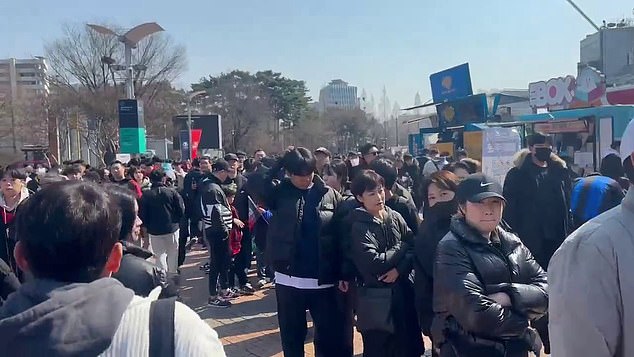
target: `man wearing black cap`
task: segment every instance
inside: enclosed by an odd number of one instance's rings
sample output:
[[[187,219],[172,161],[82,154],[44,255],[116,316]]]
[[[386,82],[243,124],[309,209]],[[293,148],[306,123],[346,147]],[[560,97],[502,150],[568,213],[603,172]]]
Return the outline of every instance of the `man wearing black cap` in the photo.
[[[520,152],[516,161],[516,166],[509,171],[504,182],[504,195],[507,201],[507,206],[504,217],[507,222],[529,248],[542,268],[546,269],[551,256],[571,231],[572,226],[570,210],[571,179],[566,168],[565,162],[552,152],[551,138],[537,132],[528,138],[529,150]]]
[[[239,171],[242,164],[240,156],[246,157],[246,153],[239,152],[236,154],[230,153],[225,156],[225,160],[229,165],[229,169],[227,178],[223,184],[235,184],[237,188],[237,194],[233,205],[236,209],[240,221],[244,222],[248,222],[249,218],[249,196],[246,190],[248,179]],[[242,229],[242,242],[240,251],[235,258],[234,264],[237,270],[242,271],[246,271],[250,266],[252,255],[252,235],[247,224]],[[246,280],[246,273],[238,275],[238,283],[240,286],[240,291],[245,294],[252,294],[254,291],[247,279]],[[234,283],[234,277],[230,275],[229,280],[230,285]]]
[[[224,159],[218,159],[212,166],[212,171],[202,181],[199,187],[201,212],[205,237],[210,246],[211,254],[209,280],[209,299],[208,303],[210,306],[226,308],[232,306],[226,297],[228,290],[229,250],[229,233],[232,227],[233,221],[229,204],[221,186],[227,179],[231,167]],[[221,289],[221,295],[217,290],[217,283]]]
[[[358,165],[349,170],[349,180],[352,181],[357,174],[362,171],[368,169],[370,164],[379,157],[380,152],[376,145],[371,143],[367,143],[359,148],[361,156],[360,160]]]

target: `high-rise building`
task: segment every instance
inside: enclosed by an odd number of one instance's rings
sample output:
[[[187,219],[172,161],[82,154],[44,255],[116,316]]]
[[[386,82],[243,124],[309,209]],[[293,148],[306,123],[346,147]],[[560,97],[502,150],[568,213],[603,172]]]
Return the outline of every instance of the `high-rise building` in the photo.
[[[618,22],[611,22],[604,25],[599,32],[589,35],[580,42],[580,66],[590,66],[595,68],[602,72],[606,77],[606,81],[608,85],[615,85],[634,84],[634,25],[631,20],[624,19]]]
[[[348,85],[348,83],[340,79],[336,79],[331,81],[328,85],[324,87],[320,90],[319,103],[319,110],[323,112],[329,109],[335,109],[352,110],[360,108],[359,98],[357,96],[357,87]]]
[[[49,92],[47,77],[47,67],[46,60],[40,56],[30,59],[0,59],[0,140],[0,151],[7,150],[15,152],[24,144],[46,144],[48,132],[47,126],[46,99]]]
[[[40,57],[29,59],[17,59],[13,58],[5,59],[0,59],[0,98],[10,99],[13,100],[48,94],[48,84],[46,76],[47,72],[47,67],[45,59]]]

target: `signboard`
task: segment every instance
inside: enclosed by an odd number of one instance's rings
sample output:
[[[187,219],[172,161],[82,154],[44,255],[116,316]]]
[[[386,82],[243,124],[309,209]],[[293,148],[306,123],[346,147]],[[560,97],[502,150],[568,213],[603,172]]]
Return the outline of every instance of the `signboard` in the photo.
[[[142,101],[133,99],[118,100],[119,128],[119,137],[120,153],[137,154],[146,152],[146,142],[143,105]]]
[[[470,77],[469,64],[466,63],[461,65],[430,75],[430,79],[433,101],[436,103],[441,103],[449,100],[453,100],[469,96],[473,94],[471,79]]]
[[[221,116],[214,114],[210,115],[192,115],[192,130],[201,130],[201,134],[200,141],[198,145],[198,149],[222,149],[223,142],[222,137],[222,127]],[[188,130],[188,115],[180,115],[173,117],[174,134],[179,132]],[[174,137],[174,150],[182,150],[182,143],[179,137]]]
[[[596,106],[607,105],[605,77],[597,70],[591,67],[580,68],[577,78],[571,75],[563,77],[555,78],[545,81],[534,82],[529,84],[529,104],[534,110],[544,108],[551,110],[556,110],[592,107]]]
[[[504,183],[505,177],[508,172],[514,165],[514,155],[521,150],[521,138],[519,133],[516,129],[510,128],[494,127],[483,130],[482,160],[482,172],[498,180],[500,184]]]
[[[408,137],[408,149],[410,153],[414,156],[419,156],[421,155],[424,148],[423,142],[423,138],[421,134],[409,134]]]
[[[587,122],[584,120],[571,120],[569,121],[553,121],[542,123],[537,123],[533,126],[536,132],[540,132],[545,134],[566,133],[580,133],[582,132],[587,133],[589,130]]]
[[[181,152],[181,160],[183,161],[190,160],[189,134],[187,130],[181,130],[179,133],[179,138],[178,142],[180,147],[179,148]]]
[[[456,100],[450,101],[440,104],[436,107],[439,120],[439,128],[456,127],[463,126],[470,123],[486,122],[488,112],[486,96],[485,94],[480,94]]]

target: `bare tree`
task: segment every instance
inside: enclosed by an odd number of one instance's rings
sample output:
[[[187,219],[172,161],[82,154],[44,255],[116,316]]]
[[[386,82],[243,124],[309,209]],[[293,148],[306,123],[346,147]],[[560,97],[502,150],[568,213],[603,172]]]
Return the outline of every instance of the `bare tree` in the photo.
[[[44,45],[51,70],[50,83],[53,90],[48,103],[54,111],[53,115],[60,117],[69,110],[78,110],[82,113],[78,128],[85,140],[94,144],[93,152],[100,158],[108,148],[115,147],[118,140],[117,109],[117,100],[123,96],[123,77],[118,76],[111,66],[112,62],[123,63],[123,47],[114,36],[108,36],[97,33],[89,29],[83,24],[64,25],[62,37]],[[160,102],[163,95],[169,95],[174,91],[170,83],[182,73],[186,66],[185,48],[175,44],[166,34],[155,34],[141,41],[133,52],[133,63],[138,66],[134,76],[135,93],[138,99],[142,99],[146,110],[150,111],[155,101]],[[107,26],[116,29],[120,33],[125,31],[115,26]],[[152,118],[146,117],[146,121],[151,122]]]

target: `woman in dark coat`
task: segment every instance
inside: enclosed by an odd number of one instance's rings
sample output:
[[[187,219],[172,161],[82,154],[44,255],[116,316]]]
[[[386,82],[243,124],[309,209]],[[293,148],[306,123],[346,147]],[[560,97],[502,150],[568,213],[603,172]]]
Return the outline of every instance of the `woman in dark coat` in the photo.
[[[436,248],[441,239],[449,232],[449,228],[452,217],[457,211],[457,202],[455,198],[459,178],[455,174],[443,170],[432,174],[426,181],[422,190],[426,208],[428,207],[426,216],[421,224],[415,240],[414,283],[416,298],[416,306],[420,325],[424,334],[431,338],[431,325],[433,317],[432,299],[433,295],[433,270]]]
[[[434,347],[440,356],[481,357],[527,357],[530,351],[540,353],[542,344],[536,331],[529,326],[530,322],[544,316],[547,311],[548,299],[546,275],[529,251],[515,235],[505,231],[499,226],[505,202],[500,184],[483,174],[475,174],[462,181],[458,188],[456,195],[459,205],[459,213],[451,222],[450,231],[438,245],[434,274],[433,305],[435,315],[432,326]]]
[[[412,260],[413,235],[402,216],[385,205],[385,194],[382,177],[372,170],[363,170],[352,180],[352,192],[363,207],[358,208],[352,212],[351,245],[351,254],[357,273],[358,292],[357,297],[357,329],[362,333],[365,357],[374,356],[410,357],[423,355],[424,349],[423,342],[414,307],[414,293],[409,280]]]

